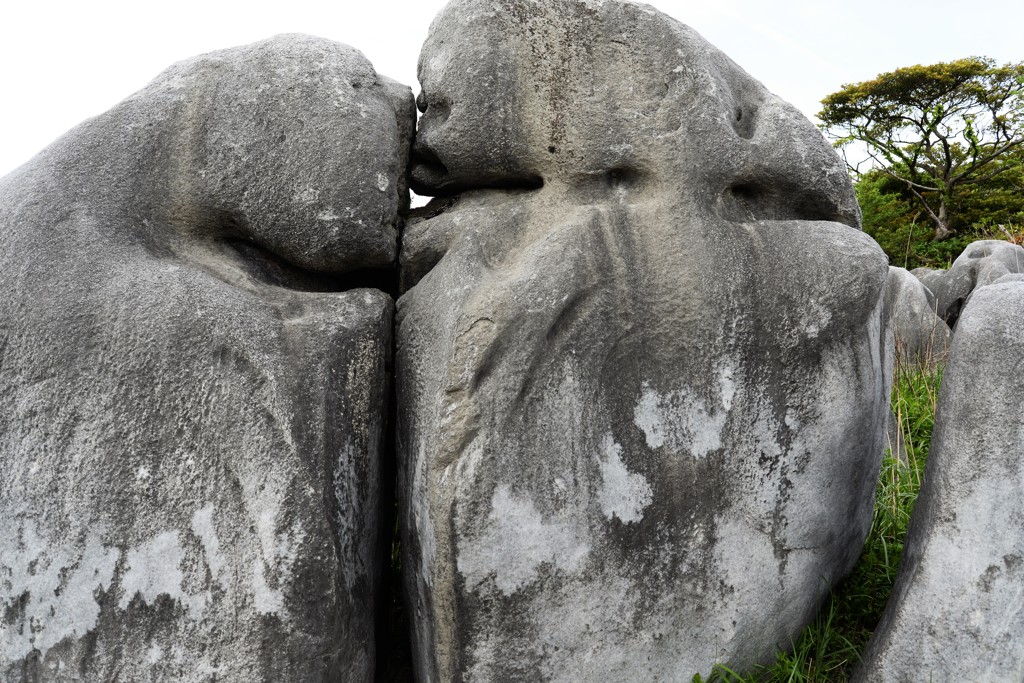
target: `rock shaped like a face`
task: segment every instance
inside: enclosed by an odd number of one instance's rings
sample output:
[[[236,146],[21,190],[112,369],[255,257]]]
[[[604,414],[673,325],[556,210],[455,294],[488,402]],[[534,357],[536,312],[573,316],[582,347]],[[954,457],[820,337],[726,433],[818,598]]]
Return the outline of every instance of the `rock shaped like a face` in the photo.
[[[511,46],[493,40],[495,12],[481,3],[450,4],[434,24],[420,57],[419,76],[423,89],[416,102],[422,114],[417,133],[416,157],[411,169],[413,189],[430,195],[455,193],[467,188],[520,186],[535,187],[541,178],[530,161],[522,112],[516,101],[519,91],[519,74]]]
[[[423,680],[677,680],[708,672],[717,660],[743,670],[786,646],[857,557],[868,528],[885,424],[889,368],[883,291],[888,268],[883,252],[858,230],[858,212],[845,170],[815,128],[689,29],[642,5],[613,2],[459,0],[435,21],[420,62],[426,110],[417,140],[440,163],[413,177],[442,194],[463,191],[442,214],[406,228],[401,262],[406,292],[398,302],[399,433],[407,578],[419,677]],[[516,83],[512,89],[449,88],[453,74],[472,70],[480,83]],[[500,157],[486,145],[489,136],[511,140]],[[431,106],[440,100],[451,110],[431,119]],[[490,96],[501,106],[475,106]]]
[[[890,601],[864,655],[863,664],[855,680],[881,683],[924,680],[1012,681],[1024,679],[1024,612],[1021,591],[1024,574],[1024,521],[1020,502],[1024,494],[1024,435],[1020,415],[1024,392],[1018,368],[1024,360],[1024,339],[1021,335],[1021,316],[1024,309],[1024,281],[1009,281],[977,288],[956,329],[943,379],[927,466],[906,539],[899,572]]]
[[[238,237],[302,269],[320,273],[338,273],[355,268],[390,267],[396,256],[397,212],[405,197],[406,144],[411,135],[412,107],[408,88],[378,76],[368,61],[354,49],[303,36],[293,36],[284,47],[281,40],[252,46],[244,61],[212,54],[178,68],[193,73],[194,92],[190,94],[189,123],[202,130],[195,156],[188,161],[201,178],[180,200],[196,212],[213,211],[239,231]],[[226,79],[235,85],[229,89],[219,87]]]
[[[412,114],[412,95],[376,76],[368,62],[352,48],[305,36],[286,36],[185,61],[104,115],[83,123],[0,184],[0,441],[0,678],[7,680],[373,680],[374,598],[380,574],[381,447],[388,393],[392,300],[382,291],[362,287],[361,271],[391,264]]]

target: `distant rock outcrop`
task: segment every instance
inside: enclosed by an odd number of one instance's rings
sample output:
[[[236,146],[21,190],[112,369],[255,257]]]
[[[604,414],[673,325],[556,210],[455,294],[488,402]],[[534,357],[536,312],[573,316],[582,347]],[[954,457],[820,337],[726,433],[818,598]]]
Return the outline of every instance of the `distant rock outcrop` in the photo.
[[[903,364],[931,366],[945,358],[951,334],[943,319],[936,314],[937,304],[934,296],[919,279],[903,268],[890,267],[887,285],[887,295],[890,299],[890,309],[892,313],[896,355]]]
[[[969,244],[948,270],[915,269],[913,273],[935,295],[937,314],[945,320],[950,327],[954,330],[974,290],[981,286],[994,283],[1005,275],[1024,273],[1024,248],[1010,242],[995,240],[981,240]]]
[[[292,35],[202,56],[174,65],[138,94],[70,132],[0,183],[0,480],[0,677],[5,681],[292,681],[373,679],[375,599],[381,568],[381,448],[386,416],[392,301],[383,291],[361,287],[393,263],[413,110],[409,90],[379,77],[358,51],[329,41]]]
[[[1024,680],[1024,508],[1024,426],[1020,410],[1024,402],[1024,384],[1015,369],[1024,364],[1024,337],[1021,333],[1021,317],[1024,310],[1024,282],[1013,281],[977,288],[959,322],[944,375],[927,467],[906,539],[900,571],[889,604],[867,650],[857,680],[873,683],[933,681],[964,681],[995,682]]]
[[[891,362],[885,303],[886,257],[859,228],[859,213],[845,168],[815,128],[690,29],[643,5],[621,2],[456,0],[434,22],[420,60],[423,111],[412,178],[422,192],[453,196],[446,211],[407,228],[401,255],[405,293],[398,302],[397,355],[403,544],[418,680],[686,680],[721,660],[740,670],[773,658],[815,614],[827,591],[853,567],[869,527],[886,421]]]

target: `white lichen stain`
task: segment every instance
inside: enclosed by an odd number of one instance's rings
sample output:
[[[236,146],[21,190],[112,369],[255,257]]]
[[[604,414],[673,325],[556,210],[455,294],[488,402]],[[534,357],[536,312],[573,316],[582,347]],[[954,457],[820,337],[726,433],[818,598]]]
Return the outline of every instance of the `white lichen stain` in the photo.
[[[387,175],[383,173],[379,172],[376,174],[377,188],[382,192],[386,192],[390,184]]]
[[[257,558],[253,563],[253,574],[252,581],[254,608],[262,614],[280,613],[284,607],[284,595],[281,587],[288,581],[293,567],[298,557],[300,548],[305,538],[305,533],[297,522],[288,533],[273,534],[273,526],[271,533],[274,543],[269,553],[264,554],[263,559]],[[277,575],[277,588],[272,588],[267,579],[264,569],[265,563],[274,568]],[[266,531],[266,516],[261,516],[259,521]]]
[[[598,461],[603,483],[598,495],[600,506],[607,519],[617,517],[624,523],[639,522],[643,517],[643,510],[652,502],[652,490],[645,478],[639,474],[629,473],[622,459],[622,446],[615,442],[611,433],[604,436]]]
[[[193,618],[199,617],[205,607],[207,596],[203,594],[189,595],[182,588],[184,577],[181,567],[184,560],[184,552],[180,545],[177,531],[169,531],[159,534],[143,545],[128,550],[124,574],[121,580],[121,597],[117,606],[125,610],[138,594],[146,604],[152,605],[160,595],[167,595],[185,607]]]
[[[163,648],[159,644],[154,642],[149,647],[146,652],[146,660],[151,664],[155,664],[163,658],[164,654]]]
[[[710,406],[692,390],[687,387],[662,395],[650,387],[649,383],[643,382],[641,396],[634,409],[634,424],[643,431],[647,445],[654,450],[666,446],[675,453],[687,452],[698,459],[722,447],[722,433],[737,390],[733,369],[729,366],[721,366],[718,371],[719,389],[719,405]]]
[[[818,337],[822,330],[826,328],[831,321],[832,317],[831,311],[827,308],[818,300],[811,298],[806,301],[806,305],[804,309],[805,315],[801,321],[803,329],[807,337],[812,339]]]
[[[541,566],[548,563],[562,572],[572,573],[578,571],[589,552],[589,547],[570,526],[557,522],[546,522],[530,500],[517,500],[506,485],[499,485],[492,498],[492,508],[485,527],[475,539],[468,539],[459,546],[457,564],[458,570],[475,589],[492,576],[496,586],[504,595],[511,595],[535,579]]]
[[[736,392],[736,385],[734,377],[734,372],[732,366],[723,366],[719,368],[719,377],[721,392],[721,399],[722,405],[725,410],[730,410],[732,407],[732,402]]]
[[[109,589],[120,553],[117,549],[104,547],[99,532],[88,535],[81,550],[64,547],[39,536],[33,522],[25,521],[19,530],[0,522],[0,610],[12,614],[22,613],[20,619],[13,626],[0,619],[0,661],[11,662],[26,658],[35,648],[44,656],[49,649],[68,637],[80,638],[96,626],[101,611],[94,592]]]
[[[268,495],[260,498],[260,502],[264,504],[256,508],[256,528],[263,558],[271,559],[276,556],[277,543],[276,530],[276,519],[280,509],[280,500],[273,496]]]
[[[214,507],[213,503],[209,503],[194,513],[191,522],[191,528],[194,534],[199,538],[203,548],[204,556],[213,581],[218,584],[221,571],[225,565],[225,561],[220,551],[220,542],[216,535],[213,519]]]
[[[411,503],[411,512],[413,525],[421,550],[420,577],[426,586],[433,586],[433,576],[432,567],[436,552],[436,541],[430,515],[428,478],[425,447],[421,444],[414,460]]]
[[[255,610],[262,614],[271,614],[278,613],[283,610],[283,593],[278,589],[273,589],[268,585],[264,572],[262,560],[258,559],[253,562],[253,605]]]
[[[634,410],[634,424],[643,431],[647,445],[651,448],[660,448],[665,444],[666,432],[662,407],[663,398],[645,382],[642,386],[642,394]]]

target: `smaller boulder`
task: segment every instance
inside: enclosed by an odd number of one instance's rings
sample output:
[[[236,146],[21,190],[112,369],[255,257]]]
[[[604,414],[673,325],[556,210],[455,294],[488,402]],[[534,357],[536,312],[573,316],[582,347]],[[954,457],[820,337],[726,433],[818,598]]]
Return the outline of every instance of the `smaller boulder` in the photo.
[[[933,365],[945,358],[950,339],[950,331],[944,321],[936,313],[937,303],[934,295],[921,281],[903,268],[890,267],[887,288],[892,313],[896,353],[898,362],[909,365]]]
[[[928,271],[916,268],[913,273],[936,297],[936,311],[947,323],[951,329],[955,329],[958,319],[962,314],[973,291],[981,286],[993,283],[1001,277],[1008,274],[1024,273],[1024,248],[1011,242],[996,240],[981,240],[970,244],[954,262],[949,271]]]
[[[908,532],[901,567],[890,602],[864,656],[862,665],[854,680],[876,683],[920,681],[1024,681],[1024,512],[1020,502],[1024,497],[1024,425],[1020,418],[1020,407],[1024,402],[1024,382],[1014,369],[1024,364],[1024,337],[1020,333],[1024,308],[1024,282],[1012,281],[978,288],[962,319],[951,347],[938,407],[935,431],[922,488]]]

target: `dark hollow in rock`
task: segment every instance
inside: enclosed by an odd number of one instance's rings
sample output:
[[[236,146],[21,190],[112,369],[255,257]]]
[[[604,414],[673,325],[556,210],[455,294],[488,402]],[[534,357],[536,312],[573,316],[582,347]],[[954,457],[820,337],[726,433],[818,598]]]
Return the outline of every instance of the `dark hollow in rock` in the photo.
[[[1019,245],[999,240],[979,240],[968,245],[947,271],[921,268],[912,271],[935,296],[937,314],[946,321],[950,328],[955,330],[958,320],[969,303],[973,292],[976,288],[997,282],[1002,277],[1024,273],[1024,249]]]

